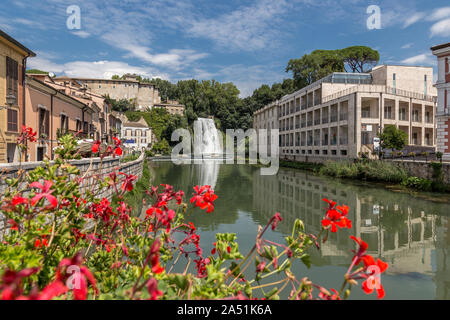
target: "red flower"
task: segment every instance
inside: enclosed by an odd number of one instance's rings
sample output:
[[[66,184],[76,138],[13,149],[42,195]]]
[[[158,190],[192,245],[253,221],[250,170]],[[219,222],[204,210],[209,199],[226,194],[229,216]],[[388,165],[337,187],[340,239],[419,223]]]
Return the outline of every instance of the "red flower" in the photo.
[[[195,206],[199,207],[202,204],[203,200],[203,195],[202,195],[206,188],[205,186],[199,187],[200,186],[196,186],[193,188],[196,193],[193,193],[193,196],[190,201],[193,205],[195,201]]]
[[[283,220],[279,213],[276,213],[272,218],[272,227],[271,225],[272,230],[276,230],[275,229],[277,226],[278,222],[281,222]]]
[[[54,286],[65,285],[67,280],[72,280],[69,284],[72,288],[73,293],[75,300],[86,300],[88,292],[88,281],[93,288],[95,292],[98,292],[96,285],[96,281],[94,277],[88,268],[82,265],[82,257],[81,253],[77,253],[73,258],[66,258],[61,261],[56,272],[56,281],[60,281],[62,283]]]
[[[57,205],[57,200],[55,196],[51,195],[51,194],[55,190],[50,190],[50,189],[54,182],[46,180],[44,184],[45,185],[43,185],[38,182],[34,182],[30,184],[30,187],[38,188],[41,189],[41,193],[35,195],[31,200],[31,205],[34,206],[37,202],[43,198],[46,198],[51,204],[54,209]]]
[[[14,198],[13,196],[12,202],[13,206],[19,205],[22,204],[28,205],[29,201],[27,198],[24,198],[19,196],[15,196]]]
[[[371,294],[375,289],[377,293],[378,299],[382,299],[385,295],[385,292],[380,280],[380,275],[388,268],[388,264],[379,259],[375,260],[372,256],[367,255],[362,258],[365,268],[365,269],[369,274],[368,278],[363,282],[362,287],[366,294]]]
[[[346,216],[348,212],[349,207],[345,205],[341,206],[337,206],[335,209],[336,202],[326,199],[322,199],[330,205],[327,211],[326,216],[322,221],[322,226],[325,228],[331,226],[331,232],[337,232],[337,227],[342,228],[346,227],[350,229],[352,226],[352,222]]]
[[[93,153],[97,153],[99,151],[99,147],[101,143],[101,141],[95,141],[92,147],[92,151]]]
[[[125,178],[122,184],[121,189],[123,191],[127,190],[128,191],[132,191],[133,189],[133,181],[137,179],[137,176],[132,175],[128,175],[124,173],[120,172],[118,173],[125,176]]]
[[[2,279],[0,286],[0,300],[14,300],[19,298],[22,294],[22,279],[30,276],[34,274],[39,271],[39,268],[28,268],[17,272],[12,270],[8,270],[3,274]]]
[[[152,272],[156,274],[161,274],[164,270],[165,269],[161,267],[159,259],[159,251],[161,243],[160,242],[159,238],[154,241],[150,250],[149,256],[152,267]]]
[[[19,230],[19,226],[15,220],[11,219],[8,220],[9,225],[10,223],[11,225],[10,229],[13,230],[19,231],[17,230]]]
[[[163,292],[159,291],[158,288],[158,284],[156,279],[152,278],[147,283],[147,289],[150,296],[149,300],[157,300],[158,298],[159,297],[163,295]]]

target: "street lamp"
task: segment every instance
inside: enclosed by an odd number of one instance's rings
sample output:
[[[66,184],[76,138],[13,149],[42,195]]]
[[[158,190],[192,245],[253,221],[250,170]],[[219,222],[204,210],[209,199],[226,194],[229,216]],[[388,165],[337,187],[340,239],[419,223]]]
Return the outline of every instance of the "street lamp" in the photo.
[[[0,110],[4,109],[8,109],[12,107],[11,106],[16,102],[16,97],[12,94],[11,93],[6,96],[6,102],[7,106],[0,106]]]

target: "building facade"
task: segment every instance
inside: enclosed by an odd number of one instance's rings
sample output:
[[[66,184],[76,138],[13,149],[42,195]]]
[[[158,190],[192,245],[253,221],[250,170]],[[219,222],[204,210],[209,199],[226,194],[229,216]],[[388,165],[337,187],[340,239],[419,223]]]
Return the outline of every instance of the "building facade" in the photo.
[[[97,109],[65,93],[65,90],[60,90],[39,79],[38,77],[26,75],[25,95],[26,99],[26,124],[37,132],[37,141],[28,144],[27,158],[26,161],[40,161],[54,158],[54,149],[57,145],[57,139],[62,135],[68,133],[78,134],[77,137],[95,139],[98,134],[97,130],[99,113]]]
[[[158,88],[152,84],[139,82],[136,78],[136,76],[127,76],[125,80],[113,79],[100,79],[78,78],[59,77],[54,79],[54,81],[59,83],[64,82],[69,83],[72,81],[76,81],[83,85],[85,88],[98,95],[103,96],[107,95],[112,98],[118,100],[124,99],[133,100],[136,104],[138,110],[144,110],[148,108],[152,108],[155,104],[160,104],[161,100]]]
[[[149,148],[152,144],[154,140],[152,131],[143,118],[142,118],[137,122],[127,122],[122,124],[122,132],[121,136],[124,146],[134,151],[138,151]]]
[[[16,144],[18,138],[22,127],[25,123],[25,109],[24,88],[26,64],[27,58],[35,56],[33,52],[5,33],[0,30],[0,163],[5,162],[18,162],[21,156]],[[7,97],[11,98],[12,104],[8,105]]]
[[[185,106],[179,103],[178,101],[169,100],[165,103],[161,103],[157,104],[154,105],[155,108],[161,108],[165,109],[168,113],[174,115],[178,115],[182,116],[183,115],[185,110]]]
[[[443,153],[443,159],[449,161],[450,161],[450,43],[439,45],[431,48],[432,52],[438,58],[438,79],[436,85],[438,92],[437,122],[437,133],[438,137],[437,142],[437,147],[438,151]]]
[[[407,133],[409,146],[434,148],[436,144],[436,125],[435,121],[436,107],[436,90],[433,86],[433,69],[424,67],[392,66],[381,65],[375,68],[369,73],[334,73],[290,95],[285,96],[268,106],[254,113],[254,129],[263,129],[279,128],[280,157],[300,161],[324,161],[328,159],[351,158],[358,158],[362,153],[370,155],[374,152],[374,139],[386,125],[394,125]]]

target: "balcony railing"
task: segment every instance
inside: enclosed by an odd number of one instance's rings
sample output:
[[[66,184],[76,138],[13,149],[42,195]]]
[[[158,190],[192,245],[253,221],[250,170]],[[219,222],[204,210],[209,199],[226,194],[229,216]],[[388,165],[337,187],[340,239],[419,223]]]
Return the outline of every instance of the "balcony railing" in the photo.
[[[348,120],[348,113],[340,113],[340,121],[343,121]]]
[[[307,124],[308,128],[310,126],[312,126],[313,122],[312,120],[308,121],[307,120]]]
[[[314,142],[314,146],[320,146],[320,140],[315,140]]]
[[[343,145],[347,145],[348,143],[348,138],[346,137],[342,137],[344,138],[340,138],[340,144]]]
[[[337,122],[338,116],[337,118],[337,114],[335,115],[331,115],[330,120],[330,122]]]
[[[322,120],[322,124],[328,123],[329,119],[328,121],[328,115],[327,117],[323,117]]]
[[[301,124],[301,128],[307,127],[306,126],[306,122],[302,122]]]
[[[314,125],[320,125],[321,123],[320,119],[315,119],[314,121]]]
[[[328,144],[328,140],[322,140],[322,146],[327,146]]]
[[[331,140],[330,145],[337,145],[337,139],[335,138]]]

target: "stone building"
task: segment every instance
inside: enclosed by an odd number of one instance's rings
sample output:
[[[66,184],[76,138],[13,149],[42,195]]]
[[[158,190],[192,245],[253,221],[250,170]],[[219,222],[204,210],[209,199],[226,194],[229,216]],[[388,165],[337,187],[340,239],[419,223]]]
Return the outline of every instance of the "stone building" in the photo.
[[[161,100],[158,88],[152,84],[148,83],[139,82],[135,76],[128,75],[125,80],[115,79],[100,79],[78,78],[58,77],[53,80],[57,82],[69,82],[73,80],[77,81],[92,92],[101,96],[108,95],[112,98],[118,100],[124,99],[133,100],[136,104],[138,110],[144,110],[148,108],[152,108],[155,104],[160,104]]]
[[[442,152],[444,160],[450,161],[450,83],[450,43],[439,45],[431,48],[432,52],[438,59],[438,79],[436,85],[438,92],[437,124],[437,145],[438,151]]]
[[[321,162],[328,159],[357,158],[361,152],[371,155],[374,150],[374,139],[386,125],[394,125],[407,133],[409,145],[424,147],[434,150],[436,143],[435,117],[436,111],[436,90],[433,86],[433,68],[382,65],[374,68],[370,73],[334,73],[255,112],[254,117],[254,129],[279,128],[280,157],[301,161],[312,161]]]
[[[169,113],[173,115],[183,115],[185,110],[185,106],[181,104],[177,101],[173,100],[169,100],[165,103],[161,103],[157,104],[154,105],[155,108],[162,108],[166,110]]]
[[[2,31],[0,29],[0,163],[5,162],[18,162],[20,155],[16,143],[22,127],[25,123],[25,93],[24,88],[27,57],[34,57],[35,53]]]

